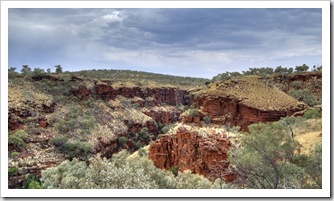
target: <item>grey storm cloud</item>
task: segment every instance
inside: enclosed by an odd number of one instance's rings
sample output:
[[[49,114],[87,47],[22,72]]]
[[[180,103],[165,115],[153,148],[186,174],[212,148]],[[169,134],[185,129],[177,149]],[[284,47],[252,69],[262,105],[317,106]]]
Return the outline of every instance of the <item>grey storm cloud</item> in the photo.
[[[238,71],[254,67],[286,65],[300,65],[304,63],[311,65],[321,65],[322,41],[321,9],[220,9],[216,8],[206,9],[202,8],[194,9],[54,9],[11,9],[9,11],[9,65],[19,67],[23,64],[28,64],[34,67],[51,67],[56,64],[60,64],[69,70],[79,70],[93,68],[111,68],[140,70],[163,73],[201,77],[211,77],[219,73],[227,71]]]

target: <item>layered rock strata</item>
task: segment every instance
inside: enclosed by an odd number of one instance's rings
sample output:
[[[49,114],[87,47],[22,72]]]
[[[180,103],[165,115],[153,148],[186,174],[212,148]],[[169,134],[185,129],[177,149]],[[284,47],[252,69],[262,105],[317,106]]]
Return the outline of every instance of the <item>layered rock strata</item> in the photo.
[[[180,171],[189,170],[195,173],[203,175],[213,181],[217,178],[221,178],[228,183],[235,179],[235,174],[230,171],[228,162],[227,161],[227,151],[231,148],[231,143],[227,136],[222,134],[212,133],[208,136],[204,136],[196,132],[190,131],[181,126],[177,130],[175,134],[169,135],[162,135],[160,139],[151,143],[149,151],[149,157],[153,162],[156,167],[163,169],[169,169],[174,166],[178,168]]]

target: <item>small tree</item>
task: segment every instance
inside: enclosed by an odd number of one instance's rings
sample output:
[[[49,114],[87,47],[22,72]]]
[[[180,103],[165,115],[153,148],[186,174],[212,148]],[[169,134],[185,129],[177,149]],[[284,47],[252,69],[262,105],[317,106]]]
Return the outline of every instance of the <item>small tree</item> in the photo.
[[[296,141],[288,136],[287,130],[281,123],[259,123],[257,124],[253,124],[249,126],[249,132],[242,136],[242,147],[237,150],[234,154],[230,153],[229,159],[231,163],[236,169],[236,171],[239,175],[236,181],[248,188],[265,189],[269,188],[273,189],[280,188],[300,188],[302,180],[304,177],[304,169],[290,162],[293,159],[294,151],[296,147]]]
[[[15,72],[16,68],[12,67],[11,66],[8,70],[8,77],[10,78],[14,78],[17,74],[17,72]]]
[[[56,74],[58,74],[62,73],[62,69],[61,65],[55,65],[56,70],[55,71]]]
[[[296,72],[304,72],[308,70],[309,68],[310,67],[305,64],[301,65],[303,66],[296,66],[295,69]]]
[[[128,139],[126,137],[122,136],[118,138],[118,142],[119,146],[121,146],[127,143]]]
[[[31,73],[31,68],[27,65],[22,65],[21,74],[24,76],[30,75]]]

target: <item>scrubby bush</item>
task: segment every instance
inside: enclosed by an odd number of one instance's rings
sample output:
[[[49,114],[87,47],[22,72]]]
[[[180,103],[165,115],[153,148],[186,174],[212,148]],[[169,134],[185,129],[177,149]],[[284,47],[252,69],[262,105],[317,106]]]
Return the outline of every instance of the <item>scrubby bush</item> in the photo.
[[[177,125],[175,124],[167,124],[169,125],[165,125],[161,130],[162,133],[165,134],[171,129],[172,129]]]
[[[56,148],[61,150],[62,149],[63,149],[65,144],[67,143],[68,139],[67,137],[63,136],[57,136],[59,137],[55,137],[50,140],[50,143],[56,147]]]
[[[13,146],[16,148],[20,148],[24,146],[25,144],[25,142],[20,138],[14,135],[10,135],[8,139],[8,144],[12,145]]]
[[[50,140],[50,143],[56,147],[56,150],[64,154],[65,157],[69,159],[73,159],[75,157],[86,160],[88,156],[93,150],[90,144],[89,143],[77,141],[69,142],[67,138],[63,136],[58,136],[60,137],[56,137]]]
[[[24,131],[21,130],[17,131],[13,134],[9,135],[8,140],[8,144],[13,146],[17,149],[19,149],[25,146],[26,142],[28,138],[28,134]]]
[[[151,161],[146,157],[131,157],[127,151],[124,150],[114,155],[111,160],[103,159],[98,155],[90,159],[89,167],[85,162],[81,162],[76,159],[63,161],[60,165],[43,171],[41,179],[45,188],[52,189],[52,188],[69,189],[155,189],[159,188],[166,189],[181,188],[185,189],[190,188],[212,188],[213,186],[209,180],[201,176],[193,174],[189,171],[179,172],[176,177],[169,171],[157,169]]]
[[[302,85],[302,81],[295,81],[292,83],[292,87],[296,89],[300,89]]]
[[[40,181],[39,180],[35,175],[31,174],[27,174],[25,177],[25,180],[23,184],[20,188],[21,189],[41,189],[43,188]]]
[[[8,176],[10,177],[14,175],[17,171],[17,168],[15,167],[12,167],[8,168]]]
[[[144,157],[142,156],[147,156],[148,154],[146,150],[142,148],[138,150],[138,152],[139,156]]]
[[[302,101],[306,103],[307,105],[312,106],[319,104],[319,102],[315,97],[315,96],[311,94],[311,92],[307,89],[299,89],[297,90],[290,90],[289,93],[290,94],[295,98],[300,101]]]
[[[18,156],[19,154],[19,152],[14,152],[16,151],[13,152],[10,154],[12,158],[14,158]]]
[[[195,117],[199,115],[199,111],[196,109],[190,109],[189,112],[189,114],[191,117]]]
[[[177,166],[173,166],[170,168],[170,172],[175,176],[179,175],[178,174],[178,167]]]
[[[76,120],[72,119],[68,120],[61,120],[58,122],[56,127],[59,132],[65,134],[63,133],[68,133],[70,131],[74,130],[76,126]]]
[[[322,115],[321,111],[317,109],[312,109],[314,110],[308,110],[304,113],[303,117],[307,119],[312,119],[321,118],[322,116]]]
[[[21,130],[17,131],[13,134],[16,136],[21,139],[25,141],[28,139],[28,135],[25,131]]]
[[[205,116],[204,115],[203,120],[206,124],[210,124],[211,120],[209,116]]]
[[[138,134],[139,139],[144,140],[148,140],[150,138],[151,134],[147,127],[143,127],[145,128],[142,128]]]
[[[122,136],[118,138],[118,145],[121,146],[127,143],[128,139],[126,137]]]
[[[67,143],[65,144],[63,150],[62,148],[62,153],[64,154],[66,158],[71,159],[72,159],[75,157],[82,159],[87,159],[88,156],[91,152],[92,154],[92,149],[91,145],[85,142],[74,141],[74,142]]]

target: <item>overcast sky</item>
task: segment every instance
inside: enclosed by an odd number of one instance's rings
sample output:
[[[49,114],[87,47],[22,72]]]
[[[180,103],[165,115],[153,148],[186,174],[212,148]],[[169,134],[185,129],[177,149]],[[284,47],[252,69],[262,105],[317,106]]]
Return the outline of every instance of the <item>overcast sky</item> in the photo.
[[[251,67],[276,67],[280,65],[288,67],[305,64],[310,66],[317,65],[322,65],[322,40],[321,9],[174,9],[16,9],[10,8],[9,13],[9,67],[21,68],[22,64],[27,64],[32,67],[51,68],[54,72],[54,65],[60,64],[64,70],[73,71],[93,69],[127,69],[177,75],[209,78],[226,71],[237,71],[246,70]]]

